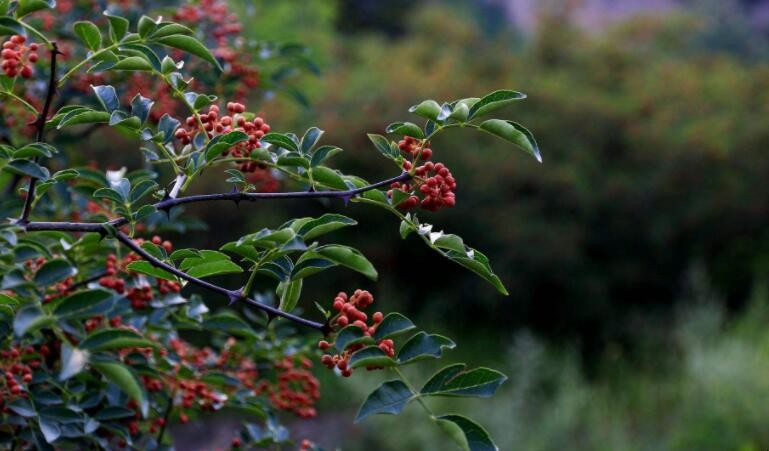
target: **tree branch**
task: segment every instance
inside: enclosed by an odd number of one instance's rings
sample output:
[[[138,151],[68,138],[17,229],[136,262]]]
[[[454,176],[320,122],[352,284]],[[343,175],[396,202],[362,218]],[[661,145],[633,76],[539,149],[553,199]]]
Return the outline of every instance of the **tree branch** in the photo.
[[[402,182],[411,178],[410,173],[404,172],[400,175],[366,186],[349,190],[342,190],[263,193],[250,193],[236,192],[196,195],[177,198],[169,198],[153,204],[158,210],[168,210],[179,205],[190,203],[218,201],[251,201],[275,199],[337,198],[347,199],[367,191],[390,185],[395,182]],[[29,222],[24,224],[26,231],[41,231],[46,230],[80,232],[96,232],[103,233],[107,231],[102,223],[45,222]],[[108,222],[109,226],[118,227],[123,226],[129,222],[128,218],[122,217]]]
[[[50,72],[45,103],[38,117],[35,122],[36,130],[36,140],[40,143],[44,142],[45,125],[56,88],[56,65],[57,55],[60,54],[56,43],[52,41],[51,46]],[[36,184],[38,179],[31,176],[28,186],[25,202],[21,216],[16,223],[23,224],[28,222],[35,196],[35,192]],[[37,157],[33,160],[37,162]]]
[[[226,297],[232,302],[244,302],[265,312],[271,318],[278,316],[307,327],[315,329],[327,334],[331,330],[329,325],[312,321],[259,302],[250,298],[240,290],[230,290],[192,276],[154,257],[142,248],[131,238],[123,232],[117,231],[116,239],[151,264],[193,284]],[[405,181],[411,178],[410,173],[404,172],[400,175],[366,186],[349,190],[329,191],[314,191],[267,193],[246,193],[238,192],[190,196],[179,198],[168,198],[153,205],[157,208],[167,210],[179,205],[187,203],[227,200],[236,201],[253,201],[265,199],[339,198],[348,199],[361,193],[389,185],[395,182]],[[97,232],[105,235],[109,233],[108,225],[112,227],[119,227],[128,223],[128,219],[123,217],[104,223],[60,222],[41,222],[17,221],[17,224],[23,226],[25,231]]]
[[[122,232],[117,232],[116,238],[127,247],[139,255],[152,265],[175,275],[191,283],[227,297],[231,303],[239,301],[245,302],[267,313],[268,317],[282,317],[291,321],[310,328],[316,329],[325,333],[329,332],[329,326],[326,324],[318,323],[290,313],[282,311],[276,308],[256,301],[247,297],[239,290],[229,290],[225,288],[194,277],[158,259],[136,244],[134,240]]]
[[[389,185],[393,183],[405,181],[412,177],[405,171],[402,174],[376,183],[355,189],[343,190],[310,191],[294,192],[254,193],[235,192],[195,195],[178,198],[169,198],[155,204],[154,205],[157,209],[162,210],[169,209],[182,204],[191,203],[213,201],[253,201],[269,199],[291,199],[314,198],[335,198],[348,199],[358,194]]]

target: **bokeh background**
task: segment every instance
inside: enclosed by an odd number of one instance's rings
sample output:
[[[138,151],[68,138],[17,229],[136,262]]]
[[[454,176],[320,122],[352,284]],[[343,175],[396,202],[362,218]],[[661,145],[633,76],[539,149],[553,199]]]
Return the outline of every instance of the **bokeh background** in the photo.
[[[485,252],[512,294],[504,298],[482,280],[439,258],[414,238],[401,241],[393,218],[361,205],[345,207],[362,224],[341,236],[369,256],[382,275],[376,284],[340,271],[308,284],[303,304],[329,300],[337,290],[371,289],[382,309],[407,311],[424,328],[456,338],[459,346],[450,357],[504,370],[511,378],[492,400],[447,400],[444,408],[464,411],[487,426],[503,450],[762,450],[769,447],[769,121],[769,0],[591,0],[559,1],[513,0],[371,0],[299,1],[230,0],[244,19],[247,38],[302,42],[310,47],[319,72],[301,74],[300,91],[280,92],[260,105],[275,130],[299,132],[314,124],[327,131],[323,141],[348,149],[337,161],[339,167],[373,180],[390,176],[391,169],[366,140],[366,132],[381,132],[387,123],[408,118],[407,107],[429,97],[440,101],[484,94],[501,87],[526,92],[530,98],[511,107],[504,114],[533,130],[543,151],[544,165],[490,138],[462,132],[447,133],[432,143],[436,157],[450,166],[459,183],[456,209],[422,217]],[[377,376],[359,375],[343,382],[326,374],[320,419],[295,424],[297,437],[310,436],[323,446],[359,450],[441,450],[451,446],[420,412],[407,410],[404,416],[376,418],[350,427],[358,403],[377,383]],[[179,239],[216,247],[242,233],[280,224],[286,218],[346,210],[340,204],[300,203],[243,205],[196,211],[211,226],[209,233],[190,233]]]

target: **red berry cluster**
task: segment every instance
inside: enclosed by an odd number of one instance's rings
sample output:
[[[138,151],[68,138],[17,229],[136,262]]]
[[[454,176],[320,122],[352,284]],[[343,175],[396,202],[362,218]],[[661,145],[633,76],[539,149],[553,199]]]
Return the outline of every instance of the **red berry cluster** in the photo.
[[[368,318],[366,314],[361,311],[373,303],[374,299],[369,291],[357,289],[349,299],[345,292],[338,293],[334,300],[332,307],[338,313],[334,320],[334,324],[340,329],[350,325],[360,328],[366,336],[372,336],[383,319],[383,314],[377,311],[371,316],[372,325],[365,324]],[[347,347],[340,355],[324,354],[321,358],[321,363],[330,369],[337,368],[345,378],[352,374],[352,370],[349,366],[349,359],[354,352],[362,348],[364,344],[356,344]],[[378,341],[378,347],[390,357],[394,357],[394,342],[388,338]],[[321,350],[325,351],[331,348],[334,344],[322,339],[317,345]],[[378,369],[374,367],[367,367],[368,370]]]
[[[427,161],[432,157],[433,151],[428,147],[429,143],[406,135],[399,143],[399,149],[413,159],[403,161],[403,170],[411,171],[415,162],[426,161],[423,165],[414,168],[414,176],[409,183],[394,182],[388,192],[388,196],[392,197],[393,190],[398,189],[410,195],[398,204],[397,209],[408,210],[420,206],[425,210],[436,211],[445,207],[453,207],[456,202],[454,191],[456,187],[456,182],[450,171],[444,164]],[[423,196],[421,200],[416,194],[416,189]]]
[[[410,183],[404,183],[394,182],[387,194],[392,196],[392,189],[398,189],[408,193],[417,188],[424,197],[420,200],[416,195],[412,194],[398,205],[398,209],[407,210],[419,206],[425,210],[436,211],[445,207],[453,207],[456,202],[454,190],[457,184],[449,169],[441,163],[426,162],[424,165],[417,167],[414,174],[415,176]],[[403,166],[406,171],[412,168],[411,162],[405,160]]]
[[[293,358],[287,357],[275,364],[275,368],[279,371],[278,384],[270,388],[269,399],[276,408],[292,412],[302,418],[312,418],[316,416],[317,412],[314,405],[320,398],[320,383],[309,370],[312,366],[312,362],[305,358],[301,359],[301,367],[295,367]]]
[[[226,37],[229,35],[237,35],[242,31],[242,26],[238,19],[237,15],[230,13],[227,2],[220,0],[201,0],[200,2],[181,5],[175,14],[175,20],[203,26],[207,34],[215,39],[220,46],[226,44]]]
[[[184,409],[189,409],[195,406],[202,411],[215,411],[224,400],[219,393],[216,392],[203,382],[188,380],[190,381],[181,380],[178,385],[182,391],[181,404]]]
[[[234,131],[242,131],[248,135],[248,141],[240,143],[223,152],[222,156],[231,155],[235,157],[248,157],[254,149],[261,147],[259,140],[270,131],[270,127],[263,118],[258,116],[252,120],[247,120],[245,115],[246,107],[241,103],[227,102],[227,115],[220,115],[219,105],[213,105],[209,108],[207,113],[203,113],[199,117],[205,131],[209,138]],[[182,127],[176,130],[176,137],[184,144],[190,144],[196,133],[201,132],[196,116],[189,116],[185,122],[186,128]]]
[[[231,156],[237,158],[249,158],[251,152],[261,146],[259,140],[270,131],[270,127],[262,117],[258,116],[251,120],[247,120],[244,114],[247,110],[243,104],[234,102],[227,102],[228,115],[220,115],[220,108],[216,105],[212,105],[207,112],[198,116],[205,132],[209,138],[234,131],[242,131],[249,136],[249,140],[237,144],[223,152],[222,156]],[[186,127],[181,127],[175,131],[175,136],[184,144],[190,144],[197,133],[201,132],[198,120],[195,116],[189,116],[185,122]],[[244,172],[254,172],[260,167],[257,161],[247,161],[240,164],[240,170]]]
[[[20,74],[23,78],[30,78],[33,73],[32,65],[37,61],[39,57],[37,53],[38,45],[32,42],[28,46],[24,45],[26,38],[20,35],[14,35],[8,41],[3,42],[1,55],[3,60],[1,64],[2,69],[5,74],[10,77],[15,77]]]
[[[34,259],[25,260],[24,264],[27,270],[34,272],[36,272],[41,266],[47,262],[47,260],[43,257],[38,257]]]
[[[300,446],[299,451],[307,451],[311,450],[314,446],[313,442],[307,439],[303,439],[300,444]]]
[[[191,24],[208,36],[214,39],[216,46],[213,50],[214,55],[225,63],[224,67],[227,78],[235,82],[234,98],[241,102],[259,85],[260,75],[258,68],[250,64],[249,52],[243,50],[243,41],[236,39],[242,29],[238,16],[230,12],[228,2],[220,0],[204,0],[195,4],[188,4],[180,7],[175,14],[175,19],[181,22]]]
[[[422,160],[425,161],[429,160],[432,156],[432,150],[428,147],[430,143],[420,141],[420,140],[410,136],[404,136],[403,140],[399,141],[398,145],[400,150],[416,158],[417,157]]]
[[[56,284],[50,289],[51,293],[45,295],[42,303],[48,303],[55,299],[66,295],[70,292],[72,284],[74,283],[74,279],[71,277],[69,277]]]
[[[45,357],[49,356],[51,352],[49,346],[43,344],[37,350],[32,346],[28,346],[22,349],[14,346],[7,350],[0,351],[0,360],[2,360],[0,367],[4,369],[4,384],[0,385],[0,403],[3,413],[8,413],[8,408],[6,404],[18,397],[27,397],[27,391],[23,386],[31,383],[34,377],[33,372],[41,366],[42,362],[37,357]]]
[[[112,289],[121,294],[125,293],[133,308],[137,310],[148,309],[154,296],[153,287],[148,285],[134,286],[126,288],[126,280],[118,275],[119,271],[125,268],[132,262],[140,260],[140,257],[134,253],[129,253],[122,260],[118,261],[117,257],[113,254],[108,255],[106,259],[106,275],[99,279],[99,284],[104,287]],[[178,282],[162,279],[157,279],[157,290],[160,295],[164,295],[170,293],[177,293],[181,291],[181,286]],[[170,253],[173,249],[172,243],[157,236],[153,236],[151,242],[156,245],[163,247],[165,251]],[[137,238],[136,243],[140,245],[145,241]]]

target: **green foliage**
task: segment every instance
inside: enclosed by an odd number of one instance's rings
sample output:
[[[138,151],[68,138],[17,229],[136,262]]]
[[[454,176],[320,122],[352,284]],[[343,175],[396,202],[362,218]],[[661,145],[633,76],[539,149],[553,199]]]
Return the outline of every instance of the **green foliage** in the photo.
[[[170,421],[183,423],[223,409],[247,412],[233,446],[260,447],[290,443],[288,431],[276,421],[279,411],[305,418],[315,416],[321,387],[311,372],[313,352],[307,337],[293,328],[300,325],[337,338],[334,345],[346,362],[335,368],[345,377],[355,368],[394,372],[400,380],[384,384],[366,399],[357,420],[375,413],[400,413],[412,400],[420,403],[434,422],[465,450],[495,447],[484,429],[462,415],[433,416],[422,398],[453,396],[489,397],[506,378],[487,367],[465,370],[465,363],[448,366],[415,392],[398,367],[443,356],[455,343],[445,337],[416,330],[415,324],[399,312],[373,314],[376,331],[365,326],[365,313],[345,322],[320,308],[323,318],[306,317],[309,279],[337,266],[377,281],[379,274],[371,261],[355,247],[325,240],[359,221],[336,212],[291,219],[276,228],[251,229],[217,249],[174,248],[158,234],[183,233],[195,227],[181,218],[182,204],[322,199],[367,204],[392,215],[404,238],[412,232],[437,253],[481,276],[503,294],[508,293],[484,256],[455,235],[438,232],[403,209],[419,195],[426,210],[454,206],[454,178],[443,164],[429,162],[431,140],[455,127],[490,132],[540,158],[532,135],[516,123],[495,119],[474,120],[524,97],[515,91],[496,91],[483,97],[446,102],[424,102],[413,109],[426,123],[395,122],[384,131],[410,144],[411,148],[379,135],[368,135],[395,176],[374,184],[326,165],[343,148],[323,143],[324,130],[310,126],[302,135],[277,131],[241,103],[247,88],[255,88],[261,71],[232,56],[252,51],[259,59],[272,52],[313,72],[302,45],[267,42],[255,44],[233,37],[241,25],[202,12],[225,5],[203,3],[180,6],[173,17],[181,23],[161,21],[128,4],[113,8],[105,17],[96,17],[83,5],[56,6],[53,2],[34,0],[5,4],[2,30],[27,34],[11,38],[10,46],[33,40],[48,51],[48,66],[35,55],[19,74],[5,64],[0,92],[11,101],[2,108],[34,111],[36,142],[8,121],[9,133],[0,149],[0,166],[12,192],[20,186],[21,204],[12,196],[3,199],[0,208],[15,218],[0,225],[0,325],[4,371],[1,444],[13,448],[30,444],[41,449],[111,448],[166,449],[172,445],[165,429]],[[101,146],[109,160],[121,161],[111,142],[115,137],[130,142],[137,160],[116,171],[80,166],[84,145]],[[223,168],[234,191],[195,195],[188,193],[204,172],[217,174]],[[279,173],[296,191],[261,190],[259,183]],[[229,308],[183,291],[190,285],[222,298]],[[217,284],[242,274],[243,283],[236,290]],[[279,69],[270,86],[291,90],[282,81]],[[39,93],[45,87],[42,102],[26,101]],[[207,88],[225,98],[197,91]],[[64,167],[52,176],[47,167]],[[403,346],[396,356],[393,339]],[[99,139],[83,140],[93,132]]]

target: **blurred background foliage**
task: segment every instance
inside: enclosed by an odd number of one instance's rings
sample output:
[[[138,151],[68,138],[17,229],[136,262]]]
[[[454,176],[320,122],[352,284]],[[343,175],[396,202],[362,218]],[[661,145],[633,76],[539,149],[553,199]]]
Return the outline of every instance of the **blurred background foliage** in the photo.
[[[663,13],[628,16],[599,27],[586,27],[573,20],[576,2],[540,1],[532,32],[510,24],[499,1],[233,1],[234,6],[254,20],[244,31],[250,39],[297,40],[311,47],[321,75],[304,75],[302,97],[278,96],[262,105],[274,130],[301,132],[312,123],[327,131],[324,141],[347,149],[337,162],[342,170],[376,180],[392,174],[367,141],[365,132],[381,132],[387,123],[408,118],[407,108],[425,98],[450,100],[507,88],[525,91],[530,98],[509,108],[508,114],[534,131],[545,157],[542,166],[491,139],[455,131],[434,141],[435,160],[446,162],[458,180],[457,208],[421,217],[485,252],[512,294],[507,298],[408,239],[402,243],[392,219],[359,205],[353,216],[365,218],[345,238],[372,258],[382,277],[376,285],[341,272],[316,282],[305,291],[327,301],[337,290],[373,289],[381,309],[401,309],[418,317],[421,326],[455,337],[470,362],[506,367],[512,376],[503,393],[489,403],[468,404],[495,435],[502,449],[757,449],[768,446],[769,308],[765,285],[769,268],[769,124],[769,67],[766,63],[767,34],[748,23],[749,8],[763,2],[682,1]],[[348,423],[355,411],[341,399],[358,398],[376,382],[360,376],[353,386],[327,378],[327,412],[338,416],[307,425],[326,447],[341,443],[349,449],[442,449],[429,425],[412,428],[404,417],[371,420],[352,436],[333,422]],[[342,205],[298,202],[286,206],[268,203],[234,206],[198,211],[216,232],[205,235],[214,247],[245,231],[280,224],[286,217],[313,215]],[[353,389],[355,397],[338,394]]]

